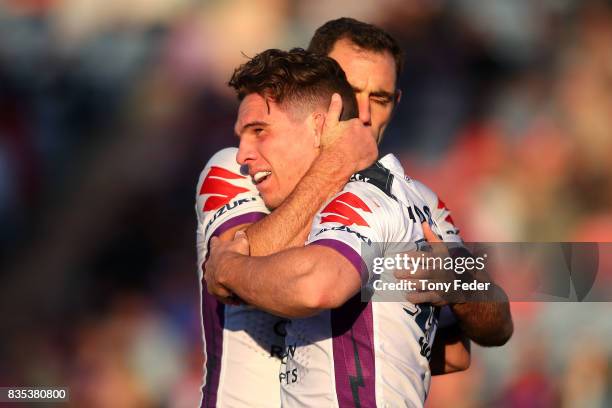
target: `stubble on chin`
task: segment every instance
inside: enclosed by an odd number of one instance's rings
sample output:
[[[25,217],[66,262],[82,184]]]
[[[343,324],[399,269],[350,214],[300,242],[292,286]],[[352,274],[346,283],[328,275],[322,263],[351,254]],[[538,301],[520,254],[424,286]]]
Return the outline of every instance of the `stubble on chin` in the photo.
[[[267,197],[266,197],[260,193],[261,196],[264,202],[264,203],[268,210],[272,211],[277,208],[280,204],[276,203],[277,202],[273,199],[275,198]]]

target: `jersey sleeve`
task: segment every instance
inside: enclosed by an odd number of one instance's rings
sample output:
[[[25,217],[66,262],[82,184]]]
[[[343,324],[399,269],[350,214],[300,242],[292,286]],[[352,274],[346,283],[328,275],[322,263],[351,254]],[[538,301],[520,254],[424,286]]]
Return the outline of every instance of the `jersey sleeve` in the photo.
[[[374,258],[382,256],[384,251],[383,247],[385,241],[392,240],[393,230],[396,224],[391,221],[398,218],[397,209],[385,198],[383,193],[378,193],[375,187],[365,183],[348,183],[344,189],[327,202],[314,218],[310,234],[307,241],[306,245],[322,245],[332,248],[349,260],[360,274],[361,281],[366,283],[370,275],[368,267],[372,265]]]
[[[201,267],[206,257],[210,238],[221,234],[228,229],[242,224],[253,223],[264,217],[269,212],[251,179],[245,172],[241,172],[241,167],[236,161],[237,148],[226,148],[215,154],[206,165],[200,175],[196,190],[197,239],[198,271],[202,273]]]
[[[430,209],[433,222],[434,222],[441,236],[442,241],[449,242],[462,243],[459,230],[455,225],[450,213],[444,202],[429,188],[422,183],[416,180],[413,180],[415,186]]]

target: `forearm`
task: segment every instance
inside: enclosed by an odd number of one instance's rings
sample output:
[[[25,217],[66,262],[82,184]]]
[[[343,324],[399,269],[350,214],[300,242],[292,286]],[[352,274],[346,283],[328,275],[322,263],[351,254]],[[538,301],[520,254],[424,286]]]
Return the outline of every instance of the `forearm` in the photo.
[[[473,341],[482,346],[486,346],[490,347],[503,345],[509,340],[513,332],[513,325],[507,296],[501,288],[492,283],[492,289],[487,292],[486,298],[481,301],[473,301],[451,304],[451,308],[456,317],[463,332]]]
[[[430,367],[432,375],[441,375],[466,370],[469,366],[471,361],[470,346],[470,342],[457,324],[452,326],[439,329],[436,334],[431,354]]]
[[[219,275],[219,283],[226,287],[241,298],[246,303],[274,314],[286,317],[303,317],[312,315],[332,305],[333,298],[338,291],[331,290],[338,279],[340,269],[335,262],[329,262],[329,253],[325,252],[328,248],[307,247],[290,249],[274,255],[263,257],[250,257],[237,254],[229,254],[223,264],[223,269]]]
[[[303,245],[314,217],[323,204],[347,182],[351,174],[350,164],[346,162],[341,154],[323,150],[313,163],[309,170],[286,200],[268,216],[248,227],[246,231],[250,244],[251,255],[260,256],[272,254],[287,248]]]
[[[471,340],[480,345],[486,347],[501,346],[509,340],[513,332],[513,325],[507,295],[501,287],[496,285],[485,268],[461,275],[462,279],[468,281],[473,280],[489,284],[489,289],[482,291],[477,291],[464,297],[462,302],[449,304],[463,331]],[[451,249],[451,253],[455,256],[475,256],[462,247]]]

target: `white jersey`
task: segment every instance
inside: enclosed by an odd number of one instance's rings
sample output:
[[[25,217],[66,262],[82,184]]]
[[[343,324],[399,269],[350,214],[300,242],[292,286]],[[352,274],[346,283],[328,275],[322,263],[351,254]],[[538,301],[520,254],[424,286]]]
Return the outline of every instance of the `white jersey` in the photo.
[[[210,239],[235,226],[255,222],[269,213],[250,177],[243,174],[236,160],[237,148],[228,148],[220,151],[212,157],[200,175],[196,194],[198,271],[200,283],[202,320],[205,344],[206,364],[202,407],[280,407],[279,367],[284,347],[284,337],[287,320],[247,306],[228,306],[217,301],[202,285],[202,265],[206,258]]]
[[[281,406],[279,378],[282,384],[293,377],[286,372],[285,365],[281,365],[281,358],[285,352],[285,328],[287,320],[246,306],[228,306],[221,304],[202,287],[202,265],[206,258],[210,238],[238,225],[255,222],[269,213],[251,179],[242,172],[236,161],[237,148],[227,148],[220,151],[211,158],[200,175],[196,194],[198,273],[200,283],[202,320],[205,346],[206,363],[202,406],[261,407],[277,407]],[[432,218],[445,238],[457,238],[457,231],[453,225],[449,213],[433,192],[419,182],[412,181],[414,188],[420,193],[432,212]]]
[[[360,293],[338,308],[322,312],[312,317],[292,320],[287,327],[287,351],[281,371],[282,389],[282,402],[284,407],[375,407],[422,407],[426,398],[431,376],[428,359],[437,324],[437,309],[430,305],[417,305],[407,302],[362,302]],[[387,247],[376,243],[403,242],[423,242],[422,221],[429,221],[434,231],[447,241],[460,241],[446,208],[438,208],[438,198],[423,185],[404,176],[403,168],[394,156],[388,154],[373,166],[354,175],[349,183],[322,208],[315,218],[307,244],[329,246],[347,258],[361,275],[362,284],[370,281],[371,277],[363,265],[371,265],[373,256],[389,256]]]

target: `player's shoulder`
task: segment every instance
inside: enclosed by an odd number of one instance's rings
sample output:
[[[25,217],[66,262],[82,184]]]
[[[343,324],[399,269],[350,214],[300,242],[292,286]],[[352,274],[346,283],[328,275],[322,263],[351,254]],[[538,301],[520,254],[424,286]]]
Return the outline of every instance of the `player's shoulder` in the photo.
[[[342,198],[350,200],[354,207],[365,209],[369,212],[377,212],[381,209],[394,207],[395,203],[394,198],[390,195],[386,194],[384,190],[373,184],[368,182],[359,182],[351,181],[345,185],[343,189],[338,193],[336,194],[336,198],[342,197]]]
[[[204,181],[209,175],[213,177],[219,177],[229,179],[244,178],[240,171],[240,167],[236,161],[237,148],[233,147],[229,147],[221,150],[216,153],[209,159],[200,173],[197,185],[198,190],[199,190]]]
[[[238,167],[238,163],[236,161],[236,156],[238,152],[238,147],[228,147],[220,150],[212,156],[207,165],[216,164],[234,164]]]
[[[412,186],[427,203],[434,208],[438,207],[439,198],[437,194],[430,188],[422,182],[418,180],[406,176],[407,183]]]
[[[394,200],[395,198],[392,193],[392,187],[394,176],[389,169],[377,161],[375,164],[352,175],[347,186],[358,190],[369,191],[377,191]]]
[[[233,172],[240,174],[241,166],[237,163],[236,158],[238,151],[237,147],[229,147],[220,150],[211,157],[206,164],[201,172],[203,173],[207,171],[212,167],[220,167]]]
[[[210,211],[216,211],[225,205],[232,204],[232,206],[237,206],[242,203],[260,200],[259,194],[251,179],[236,161],[237,148],[232,147],[223,149],[213,155],[201,172],[196,189],[197,210],[206,213]]]
[[[393,184],[395,175],[379,161],[372,166],[354,174],[348,183],[322,207],[313,225],[316,231],[313,239],[320,239],[324,237],[341,235],[357,242],[381,242],[392,241],[398,237],[398,228],[410,222],[405,207],[394,195]]]
[[[236,147],[229,147],[221,150],[214,154],[208,161],[200,173],[198,184],[198,192],[207,179],[211,185],[212,179],[217,179],[225,180],[233,184],[237,183],[241,185],[243,184],[248,185],[249,177],[237,162],[236,157],[238,150]],[[222,182],[217,180],[214,184],[219,184]]]
[[[461,242],[460,231],[455,225],[451,212],[444,202],[436,193],[423,183],[411,178],[410,183],[427,205],[436,224],[438,225],[439,231],[444,241],[450,241]]]
[[[371,219],[366,223],[371,226],[375,224],[384,224],[385,220],[394,219],[400,216],[401,207],[392,192],[393,174],[384,166],[377,162],[370,167],[354,174],[340,192],[335,195],[330,202],[323,210],[323,212],[332,209],[336,211],[342,208],[346,208],[346,211],[352,214],[355,210],[367,220]],[[352,211],[348,209],[347,206],[352,207]]]

